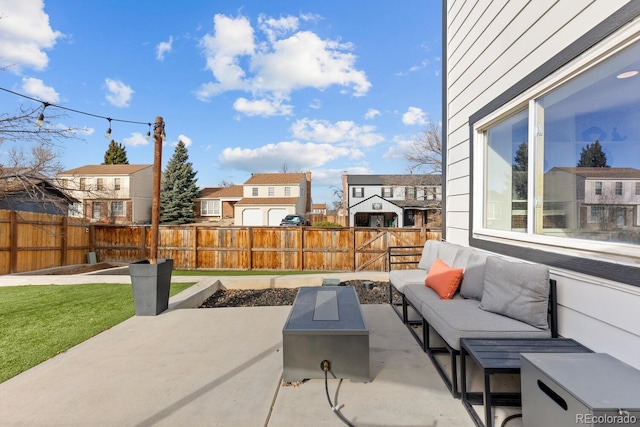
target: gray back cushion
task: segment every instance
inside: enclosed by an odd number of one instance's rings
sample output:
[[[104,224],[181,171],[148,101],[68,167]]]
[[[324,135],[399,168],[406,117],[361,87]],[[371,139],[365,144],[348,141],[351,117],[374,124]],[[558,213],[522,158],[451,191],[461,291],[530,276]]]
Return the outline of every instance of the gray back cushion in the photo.
[[[541,329],[548,329],[549,270],[547,266],[539,264],[531,264],[520,262],[513,262],[493,256],[489,256],[486,261],[484,288],[480,305],[481,309],[513,318],[527,323]]]
[[[452,267],[464,269],[462,281],[460,287],[460,293],[462,297],[470,299],[481,300],[483,295],[485,275],[486,262],[488,255],[483,252],[467,247],[463,247],[458,250]]]
[[[438,244],[442,242],[434,240],[427,240],[425,244],[423,249],[421,258],[417,268],[425,270],[428,272],[431,266],[435,261],[438,257]]]
[[[438,257],[445,263],[450,266],[454,266],[453,265],[457,252],[464,247],[458,245],[443,241],[438,243]]]

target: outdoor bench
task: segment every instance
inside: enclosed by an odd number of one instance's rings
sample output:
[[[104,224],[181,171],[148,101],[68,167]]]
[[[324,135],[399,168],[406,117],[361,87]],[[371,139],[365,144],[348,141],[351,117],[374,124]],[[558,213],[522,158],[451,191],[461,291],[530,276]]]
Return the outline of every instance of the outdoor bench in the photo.
[[[460,353],[460,338],[557,338],[557,315],[556,282],[549,279],[548,266],[516,261],[491,255],[477,249],[442,241],[428,240],[423,247],[389,247],[388,252],[390,274],[389,303],[430,358],[452,395],[460,398],[456,360]],[[435,354],[446,354],[450,356],[451,372],[448,376]],[[443,289],[448,289],[454,276],[458,278],[458,289],[447,294]],[[443,344],[431,345],[431,331],[438,336]],[[416,264],[418,268],[394,269],[397,265]],[[422,336],[418,336],[414,325],[422,325]],[[395,296],[400,295],[401,303]]]

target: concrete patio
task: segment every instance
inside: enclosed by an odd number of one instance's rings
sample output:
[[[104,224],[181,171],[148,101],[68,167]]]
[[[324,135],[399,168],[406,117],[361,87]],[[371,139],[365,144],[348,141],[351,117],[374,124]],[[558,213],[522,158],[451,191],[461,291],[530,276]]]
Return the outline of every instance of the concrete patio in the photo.
[[[282,328],[291,307],[218,308],[214,309],[185,308],[214,291],[220,284],[216,278],[202,277],[198,284],[173,298],[169,310],[155,317],[134,317],[39,365],[0,385],[0,419],[3,426],[292,426],[344,426],[332,411],[326,397],[324,380],[315,379],[296,384],[282,384]],[[363,312],[370,331],[371,383],[361,383],[329,379],[329,391],[333,402],[342,405],[341,413],[355,426],[472,426],[473,422],[458,399],[451,396],[429,360],[388,305],[363,305]],[[92,282],[126,282],[128,276],[92,276]],[[49,277],[48,283],[79,282],[78,276]],[[290,281],[292,276],[254,278],[271,286],[279,280]],[[1,276],[0,285],[18,284],[15,276]],[[508,422],[510,427],[520,425],[520,419]],[[29,276],[21,276],[19,282],[29,282]],[[306,276],[305,281],[309,284],[317,279]],[[193,281],[199,278],[189,277],[179,281]],[[242,282],[250,286],[253,279]]]

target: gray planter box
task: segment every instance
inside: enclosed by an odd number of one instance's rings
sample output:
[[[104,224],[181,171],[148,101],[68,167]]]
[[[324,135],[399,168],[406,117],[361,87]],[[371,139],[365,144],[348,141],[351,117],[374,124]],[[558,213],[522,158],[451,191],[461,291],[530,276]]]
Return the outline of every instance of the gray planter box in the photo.
[[[136,262],[129,265],[129,272],[131,277],[135,311],[136,316],[153,316],[159,314],[168,308],[169,295],[173,263],[173,259],[158,259],[156,264],[152,264],[147,260]]]

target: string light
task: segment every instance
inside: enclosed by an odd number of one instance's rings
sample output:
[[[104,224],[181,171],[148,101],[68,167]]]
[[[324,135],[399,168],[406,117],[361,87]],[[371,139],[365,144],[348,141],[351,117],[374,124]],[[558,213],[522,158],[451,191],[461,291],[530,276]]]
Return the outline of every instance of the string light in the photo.
[[[112,119],[111,118],[107,118],[109,125],[107,130],[105,134],[105,138],[109,139],[111,136],[112,131],[111,127],[111,123]]]
[[[44,122],[44,110],[48,107],[57,108],[75,113],[93,117],[108,120],[109,124],[109,127],[105,136],[108,139],[111,135],[111,122],[117,122],[135,124],[148,125],[150,130],[151,123],[147,122],[136,121],[112,118],[74,109],[43,101],[2,87],[0,87],[0,90],[36,102],[42,103],[43,109],[40,113],[35,123],[36,126],[41,127]],[[150,132],[146,135],[150,136]]]
[[[50,103],[44,102],[43,103],[43,108],[38,117],[36,123],[35,123],[37,127],[41,127],[43,125],[44,121],[44,111],[49,104]]]
[[[151,123],[148,123],[148,126],[149,128],[145,138],[147,140],[149,140],[151,135]]]

